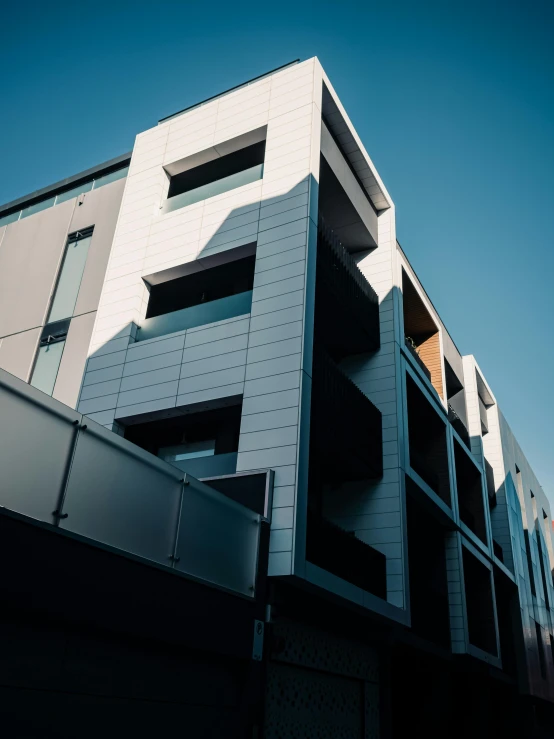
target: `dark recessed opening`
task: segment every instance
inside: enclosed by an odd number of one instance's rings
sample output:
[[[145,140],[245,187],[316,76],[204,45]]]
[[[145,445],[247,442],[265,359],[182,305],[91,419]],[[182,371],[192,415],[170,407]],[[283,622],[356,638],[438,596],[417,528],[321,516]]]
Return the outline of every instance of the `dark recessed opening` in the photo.
[[[460,517],[463,523],[486,544],[487,540],[485,514],[481,473],[456,440],[454,440],[455,465],[456,469],[456,479]]]
[[[517,587],[496,565],[493,572],[494,578],[495,595],[502,666],[503,671],[510,675],[515,677],[517,666],[517,651],[515,636],[523,634],[523,626],[521,620],[521,614]]]
[[[375,249],[377,245],[373,237],[325,158],[322,154],[320,160],[319,210],[327,225],[336,235],[347,250],[351,252],[356,252]]]
[[[528,529],[524,529],[524,537],[525,541],[526,557],[528,566],[529,576],[529,580],[530,588],[532,596],[536,596],[535,572],[534,570],[531,551],[530,536]]]
[[[443,397],[442,374],[442,358],[440,348],[440,340],[438,328],[415,287],[405,270],[402,270],[403,318],[404,322],[405,344],[418,365],[429,380],[441,398]]]
[[[464,387],[462,383],[454,371],[452,367],[446,358],[444,358],[445,376],[447,395],[448,399],[455,395],[460,391],[464,389]]]
[[[407,522],[411,620],[412,630],[420,636],[448,648],[450,644],[450,629],[444,529],[436,519],[417,500],[419,488],[410,478],[406,477]]]
[[[406,377],[408,416],[409,452],[410,466],[447,505],[451,506],[446,433],[446,427],[427,399],[411,377],[407,373]]]
[[[471,451],[470,443],[470,439],[467,427],[467,420],[466,403],[464,386],[445,357],[444,360],[446,392],[448,403],[448,418],[453,427],[462,439],[467,448]]]
[[[541,677],[545,681],[547,678],[546,659],[545,655],[543,638],[541,625],[535,621],[534,621],[537,644],[537,649],[539,665]]]
[[[542,536],[541,533],[540,526],[537,521],[537,528],[536,535],[538,555],[542,580],[544,597],[547,608],[550,608],[550,603],[549,590],[552,580],[549,572],[548,575],[545,566],[545,557],[548,557],[547,552],[543,548]],[[547,577],[551,581],[547,583]]]
[[[386,599],[386,556],[357,537],[354,531],[348,531],[310,509],[308,515],[306,553],[306,559],[321,568],[382,599]]]
[[[201,460],[208,465],[217,455],[237,453],[242,405],[237,405],[194,413],[128,426],[125,431],[125,438],[169,463],[195,476],[199,476],[193,468]]]
[[[254,277],[255,256],[251,256],[200,271],[172,280],[155,285],[150,288],[150,296],[146,318],[150,318],[215,300],[252,290]]]
[[[268,472],[255,472],[251,474],[239,474],[232,476],[216,478],[206,478],[205,481],[213,488],[224,494],[228,497],[258,513],[263,516],[267,515],[266,506],[266,501],[268,482]]]
[[[264,163],[266,141],[264,140],[244,148],[178,174],[171,177],[168,195],[168,199],[173,197],[251,168]]]
[[[462,547],[467,616],[468,620],[469,642],[476,647],[492,655],[497,655],[495,622],[492,596],[491,573],[466,547]]]

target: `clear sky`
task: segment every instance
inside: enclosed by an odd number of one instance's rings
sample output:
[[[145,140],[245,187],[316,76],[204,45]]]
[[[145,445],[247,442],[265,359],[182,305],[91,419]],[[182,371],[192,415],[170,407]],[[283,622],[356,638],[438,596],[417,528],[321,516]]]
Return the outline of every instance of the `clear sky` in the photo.
[[[461,352],[475,355],[519,441],[554,505],[554,205],[554,3],[541,0],[464,0],[372,2],[315,2],[243,3],[97,0],[93,2],[12,2],[2,12],[0,48],[0,204],[130,150],[136,133],[155,125],[158,119],[296,58],[319,56],[397,206],[397,235]]]

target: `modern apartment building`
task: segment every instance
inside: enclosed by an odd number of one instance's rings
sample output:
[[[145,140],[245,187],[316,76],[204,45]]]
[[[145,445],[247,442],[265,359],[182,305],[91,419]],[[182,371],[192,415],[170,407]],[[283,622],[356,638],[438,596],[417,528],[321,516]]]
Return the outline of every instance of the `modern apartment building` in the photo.
[[[203,712],[190,736],[297,736],[400,737],[412,732],[429,737],[548,736],[549,721],[554,727],[554,557],[550,506],[474,357],[461,355],[397,241],[394,204],[317,58],[287,66],[164,119],[138,136],[129,154],[0,208],[0,403],[17,415],[22,408],[6,398],[23,397],[76,426],[63,471],[46,506],[26,499],[38,482],[32,475],[19,492],[5,471],[0,497],[11,525],[24,527],[27,517],[43,521],[41,548],[69,533],[139,558],[144,572],[152,560],[160,578],[178,571],[219,590],[219,624],[229,608],[242,640],[236,659],[257,662],[252,676],[237,666],[215,702],[234,715],[233,729],[209,729]],[[163,484],[136,471],[149,464],[180,488],[179,514],[168,508],[168,530],[176,531],[174,544],[146,545],[156,506],[134,509],[133,485],[151,495]],[[227,649],[219,637],[210,650],[208,637],[195,658],[171,641],[189,671],[186,686],[169,708],[208,705],[207,692],[187,698],[194,670],[214,681],[214,659]],[[109,523],[124,511],[111,503],[126,485],[117,478],[124,458],[135,458],[122,507],[137,527],[132,534]],[[178,538],[195,528],[205,533],[214,560],[208,568]],[[245,511],[251,511],[260,532],[254,576],[243,548]],[[202,507],[196,508],[191,489],[213,502],[217,538]],[[153,585],[162,612],[185,581],[179,578],[170,595]],[[12,428],[3,413],[1,434],[23,440],[27,426]],[[152,690],[136,700],[155,701],[163,725],[164,694]],[[223,696],[230,684],[246,685],[243,703]],[[85,438],[101,439],[79,468]],[[113,643],[126,628],[105,618]],[[4,470],[17,454],[15,442],[5,445]],[[14,587],[13,601],[29,608],[24,589]],[[192,614],[206,596],[195,593],[185,609]],[[136,660],[141,648],[135,642],[121,659]],[[100,706],[101,688],[85,684]],[[139,716],[136,701],[121,721]],[[271,528],[266,552],[262,545],[264,526]],[[86,504],[74,502],[92,485]],[[230,561],[225,577],[213,573]],[[87,573],[94,588],[94,559]],[[9,673],[3,684],[19,686]],[[113,694],[128,697],[120,683]]]

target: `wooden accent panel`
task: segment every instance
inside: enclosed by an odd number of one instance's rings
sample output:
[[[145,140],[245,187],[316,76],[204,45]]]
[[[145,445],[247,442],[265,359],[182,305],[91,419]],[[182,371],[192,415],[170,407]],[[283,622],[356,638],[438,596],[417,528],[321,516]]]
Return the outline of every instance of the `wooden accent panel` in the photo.
[[[441,356],[440,347],[439,332],[436,332],[421,343],[418,347],[418,354],[431,373],[431,381],[433,386],[441,398],[444,398],[443,389]]]

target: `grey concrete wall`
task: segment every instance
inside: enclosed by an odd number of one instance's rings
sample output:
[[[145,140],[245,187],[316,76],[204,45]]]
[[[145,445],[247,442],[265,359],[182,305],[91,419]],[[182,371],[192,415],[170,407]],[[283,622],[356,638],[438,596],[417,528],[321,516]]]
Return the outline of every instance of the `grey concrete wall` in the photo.
[[[97,308],[111,248],[125,183],[125,178],[115,182],[9,225],[0,230],[0,367],[24,380],[29,381],[42,328],[45,323],[50,303],[63,257],[68,234],[92,226],[94,231],[71,325],[64,350],[53,396],[72,407],[76,406]]]
[[[80,206],[76,205],[74,210],[69,229],[70,233],[94,225],[94,232],[78,297],[75,310],[75,315],[81,315],[88,312],[97,310],[114,234],[126,179],[121,179],[84,195],[83,202]]]
[[[75,201],[71,200],[33,215],[7,226],[0,250],[0,337],[4,337],[43,325],[62,256]]]
[[[53,397],[73,408],[76,407],[85,367],[88,348],[90,343],[96,312],[94,311],[75,317],[71,322],[54,389]]]
[[[0,367],[23,380],[28,381],[30,374],[33,361],[40,337],[41,329],[42,328],[38,327],[2,338],[0,338]]]

